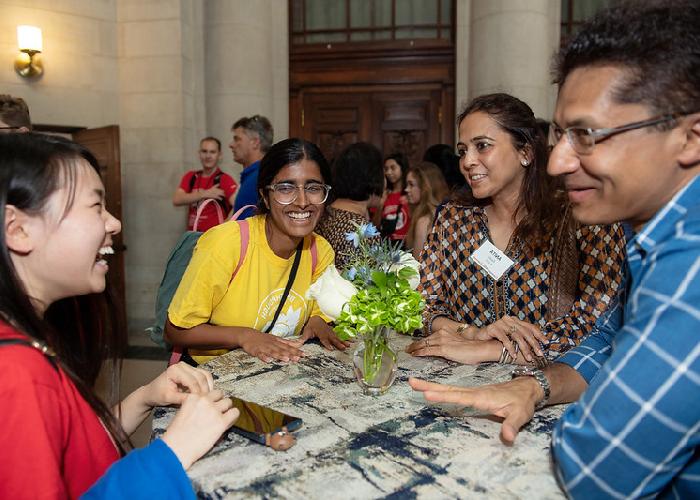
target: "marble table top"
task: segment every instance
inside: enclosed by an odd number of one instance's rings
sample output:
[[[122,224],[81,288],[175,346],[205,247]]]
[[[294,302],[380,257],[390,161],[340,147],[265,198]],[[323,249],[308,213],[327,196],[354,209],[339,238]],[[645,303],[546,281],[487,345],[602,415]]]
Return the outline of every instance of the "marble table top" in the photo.
[[[421,394],[413,392],[407,383],[409,375],[456,385],[471,386],[507,380],[512,367],[493,363],[471,366],[462,365],[437,358],[413,358],[402,351],[411,339],[399,335],[391,341],[397,349],[399,370],[393,387],[382,396],[365,396],[357,384],[352,369],[352,347],[346,352],[326,351],[316,344],[304,345],[306,356],[297,364],[266,364],[237,349],[204,365],[214,373],[217,387],[229,394],[265,405],[303,419],[304,425],[295,434],[298,443],[286,452],[277,452],[232,432],[227,433],[217,445],[187,471],[200,498],[408,498],[564,498],[552,474],[549,454],[550,432],[564,406],[556,406],[541,410],[521,432],[514,446],[505,446],[499,438],[500,424],[497,419],[480,415],[473,410],[444,405],[427,404]],[[155,411],[153,426],[155,437],[163,433],[174,413],[173,409],[159,408]]]

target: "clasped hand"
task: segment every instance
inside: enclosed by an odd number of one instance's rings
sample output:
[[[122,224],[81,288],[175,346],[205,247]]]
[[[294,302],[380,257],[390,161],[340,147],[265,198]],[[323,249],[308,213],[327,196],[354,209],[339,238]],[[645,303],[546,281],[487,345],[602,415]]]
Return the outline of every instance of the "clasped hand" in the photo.
[[[530,363],[534,361],[533,356],[543,356],[540,342],[547,343],[548,339],[537,326],[510,316],[504,316],[495,322],[482,328],[472,327],[463,328],[459,331],[461,324],[454,321],[446,322],[431,335],[423,339],[415,341],[407,347],[407,352],[415,356],[439,356],[466,364],[471,364],[493,360],[486,348],[483,341],[498,340],[505,348],[514,360],[517,356],[519,350],[526,361]]]

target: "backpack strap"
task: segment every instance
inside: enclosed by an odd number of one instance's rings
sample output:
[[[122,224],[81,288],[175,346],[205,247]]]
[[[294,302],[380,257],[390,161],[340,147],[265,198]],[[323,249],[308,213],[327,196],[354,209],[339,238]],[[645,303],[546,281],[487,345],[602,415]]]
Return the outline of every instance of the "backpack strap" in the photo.
[[[194,172],[190,179],[189,188],[189,190],[190,194],[193,190],[196,183],[197,177],[203,173],[202,169]]]
[[[224,215],[222,211],[221,207],[217,200],[210,198],[204,200],[198,205],[193,226],[193,231],[197,231],[199,221],[204,209],[208,204],[213,203],[215,207],[219,221],[222,222],[224,221]]]

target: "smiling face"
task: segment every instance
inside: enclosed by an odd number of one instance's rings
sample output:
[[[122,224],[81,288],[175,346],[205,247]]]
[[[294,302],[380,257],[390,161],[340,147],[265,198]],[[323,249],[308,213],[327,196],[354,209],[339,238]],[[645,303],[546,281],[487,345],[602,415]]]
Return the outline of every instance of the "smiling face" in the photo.
[[[460,170],[471,188],[474,196],[479,199],[490,198],[494,200],[505,197],[518,199],[526,167],[530,160],[524,151],[518,151],[515,147],[511,136],[501,128],[499,124],[486,113],[478,111],[467,115],[459,125],[459,140],[457,147],[459,158]]]
[[[298,189],[296,200],[287,206],[275,201],[275,195],[271,190],[261,193],[269,210],[267,217],[268,237],[271,248],[277,253],[277,247],[282,248],[287,247],[286,242],[293,241],[295,246],[301,238],[311,234],[323,212],[324,204],[317,205],[310,203],[304,190]],[[296,163],[288,165],[279,170],[270,184],[289,183],[299,186],[307,186],[311,184],[326,184],[317,163],[306,158]],[[277,243],[283,242],[281,246]]]
[[[419,203],[421,198],[421,188],[417,178],[416,177],[413,172],[408,172],[406,180],[406,188],[405,190],[408,203],[412,205],[415,205]]]
[[[677,158],[686,140],[686,135],[681,126],[665,131],[650,127],[621,133],[597,142],[589,154],[576,153],[564,134],[552,151],[548,166],[548,174],[562,176],[576,218],[585,224],[600,224],[623,220],[629,221],[638,229],[656,213],[695,173],[688,169],[678,168]],[[613,97],[614,90],[627,74],[619,67],[580,67],[571,72],[560,90],[553,121],[561,127],[610,128],[648,119],[656,115],[643,104],[618,104]]]
[[[204,140],[200,143],[199,156],[200,163],[205,173],[211,172],[216,168],[221,157],[221,152],[216,142],[211,140]]]
[[[102,292],[105,287],[105,277],[109,268],[104,256],[112,253],[112,236],[120,232],[122,224],[105,209],[104,187],[97,173],[85,160],[80,159],[78,165],[63,167],[76,169],[76,182],[73,204],[65,214],[68,189],[63,187],[54,192],[48,200],[45,210],[28,218],[28,229],[31,239],[31,249],[21,263],[20,275],[31,296],[47,307],[54,301],[71,296]]]

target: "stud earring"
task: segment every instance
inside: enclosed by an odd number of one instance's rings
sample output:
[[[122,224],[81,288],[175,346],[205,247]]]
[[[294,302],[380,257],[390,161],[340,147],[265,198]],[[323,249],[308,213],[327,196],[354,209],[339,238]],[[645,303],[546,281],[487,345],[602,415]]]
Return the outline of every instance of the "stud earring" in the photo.
[[[529,162],[526,160],[525,159],[521,160],[521,164],[524,168],[525,167],[529,165]]]

